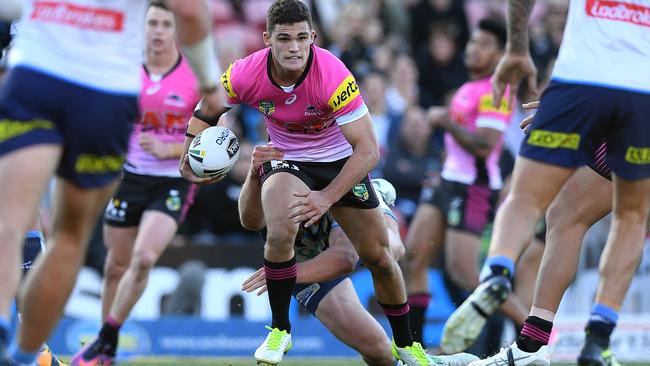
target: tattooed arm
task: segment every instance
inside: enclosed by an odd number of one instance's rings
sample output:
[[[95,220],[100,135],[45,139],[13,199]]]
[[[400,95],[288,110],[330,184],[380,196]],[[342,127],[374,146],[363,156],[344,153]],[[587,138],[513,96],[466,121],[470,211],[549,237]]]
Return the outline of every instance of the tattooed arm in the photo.
[[[507,21],[508,40],[506,51],[496,69],[492,80],[493,90],[493,104],[498,107],[508,85],[510,88],[510,98],[509,105],[511,105],[517,89],[518,85],[522,78],[526,77],[530,90],[533,94],[537,95],[537,72],[529,52],[528,21],[535,0],[508,0],[508,23]]]

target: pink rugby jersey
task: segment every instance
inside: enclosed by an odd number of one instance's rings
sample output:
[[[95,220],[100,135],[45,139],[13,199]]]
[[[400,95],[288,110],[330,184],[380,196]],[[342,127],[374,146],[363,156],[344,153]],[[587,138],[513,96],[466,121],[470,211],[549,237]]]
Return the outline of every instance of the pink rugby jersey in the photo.
[[[156,176],[180,177],[177,158],[162,160],[143,150],[138,142],[141,134],[152,134],[165,143],[183,143],[185,138],[185,129],[200,98],[198,91],[198,82],[185,58],[181,58],[178,63],[171,71],[164,75],[151,75],[143,65],[141,73],[142,89],[139,101],[142,119],[135,124],[133,132],[130,137],[127,158],[124,168],[128,171],[136,174]]]
[[[499,108],[493,107],[491,85],[488,77],[483,79],[467,82],[457,91],[452,100],[450,110],[450,119],[473,133],[478,128],[491,128],[503,132],[510,122],[511,111],[507,107],[506,101],[508,97],[507,94]],[[464,149],[456,141],[450,133],[446,132],[444,136],[444,141],[447,154],[441,175],[444,179],[465,184],[488,183],[491,189],[500,189],[503,184],[498,163],[502,151],[503,137],[500,138],[491,154],[483,161],[479,159]]]
[[[355,121],[367,114],[368,110],[362,98],[354,77],[344,64],[328,51],[318,47],[312,46],[305,73],[293,87],[281,87],[270,78],[271,61],[270,48],[263,49],[233,63],[221,77],[222,84],[227,94],[227,101],[230,106],[242,103],[257,109],[263,113],[271,144],[283,152],[286,160],[317,162],[331,162],[350,156],[353,149],[340,130],[339,126]]]

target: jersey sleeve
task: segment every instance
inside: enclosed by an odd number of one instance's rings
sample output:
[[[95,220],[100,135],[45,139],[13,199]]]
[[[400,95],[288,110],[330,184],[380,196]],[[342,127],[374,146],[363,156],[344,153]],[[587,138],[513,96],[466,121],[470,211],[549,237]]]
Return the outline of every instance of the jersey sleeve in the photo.
[[[241,100],[237,90],[241,88],[240,78],[242,74],[241,70],[243,61],[240,60],[230,64],[226,71],[222,74],[220,80],[223,88],[226,94],[226,102],[225,100],[226,107],[231,107],[241,103]]]
[[[368,109],[363,100],[360,90],[354,77],[348,69],[339,60],[335,60],[329,69],[327,75],[325,75],[325,84],[328,98],[327,103],[338,125],[343,125],[357,120],[368,113]]]
[[[478,106],[478,112],[476,120],[476,128],[491,128],[500,131],[504,131],[510,122],[511,110],[507,105],[508,95],[504,96],[498,108],[493,106],[493,97],[491,91],[480,94]]]

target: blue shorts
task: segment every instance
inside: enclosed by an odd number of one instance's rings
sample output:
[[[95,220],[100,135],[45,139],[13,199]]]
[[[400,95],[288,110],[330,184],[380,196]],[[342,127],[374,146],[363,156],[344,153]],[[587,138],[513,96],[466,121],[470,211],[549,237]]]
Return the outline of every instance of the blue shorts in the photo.
[[[320,303],[325,296],[341,282],[349,276],[342,276],[332,280],[318,283],[308,284],[296,284],[293,289],[292,294],[295,299],[313,315],[316,316],[316,311]]]
[[[137,97],[132,95],[117,95],[105,93],[76,85],[34,70],[22,67],[17,67],[10,71],[4,84],[0,90],[0,156],[21,148],[38,144],[54,144],[63,145],[63,154],[57,168],[57,175],[71,181],[82,188],[94,188],[104,186],[113,181],[121,172],[130,133],[138,116]]]
[[[539,108],[532,124],[529,136],[523,141],[520,155],[527,158],[563,167],[575,168],[589,163],[594,157],[603,140],[607,140],[607,152],[606,163],[613,172],[624,179],[636,180],[650,177],[650,94],[646,94],[604,87],[573,84],[556,81],[552,81],[542,96]]]

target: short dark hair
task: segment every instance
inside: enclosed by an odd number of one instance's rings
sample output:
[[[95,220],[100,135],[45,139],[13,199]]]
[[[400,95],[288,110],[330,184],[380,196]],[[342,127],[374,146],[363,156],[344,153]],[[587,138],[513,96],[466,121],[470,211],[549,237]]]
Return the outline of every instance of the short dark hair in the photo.
[[[499,48],[503,50],[505,48],[507,40],[507,32],[504,23],[496,19],[488,18],[483,19],[479,22],[478,29],[488,32],[494,35],[497,41]]]
[[[270,34],[278,24],[290,24],[306,21],[311,29],[312,27],[312,19],[308,8],[301,0],[275,0],[267,12],[267,30]]]
[[[150,0],[149,5],[149,7],[157,7],[163,9],[167,11],[171,11],[171,10],[168,5],[166,0]]]

